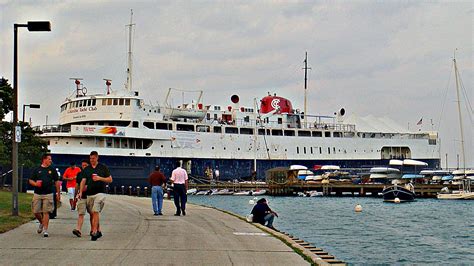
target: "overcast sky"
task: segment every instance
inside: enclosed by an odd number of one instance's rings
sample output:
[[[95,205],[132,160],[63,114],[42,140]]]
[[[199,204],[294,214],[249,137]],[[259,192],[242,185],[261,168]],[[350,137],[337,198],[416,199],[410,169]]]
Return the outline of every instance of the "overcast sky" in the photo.
[[[28,109],[25,117],[32,119],[34,125],[44,124],[48,115],[48,124],[57,124],[61,102],[74,91],[74,84],[68,78],[80,76],[90,92],[105,92],[104,78],[112,79],[112,88],[117,90],[123,87],[126,78],[127,46],[127,33],[125,25],[129,23],[131,8],[134,13],[134,88],[153,103],[162,102],[169,87],[189,90],[204,89],[204,103],[227,105],[232,94],[239,94],[242,105],[252,106],[254,97],[262,97],[271,92],[292,100],[294,107],[303,109],[304,81],[303,63],[304,53],[308,52],[309,71],[308,113],[328,116],[343,106],[350,115],[388,117],[401,125],[415,129],[418,121],[423,117],[423,130],[439,129],[441,135],[443,167],[445,154],[448,153],[450,168],[456,165],[456,154],[460,154],[459,125],[456,110],[456,97],[452,67],[454,48],[468,99],[473,107],[473,1],[141,1],[137,3],[130,1],[16,1],[0,0],[0,74],[12,82],[13,24],[36,20],[51,20],[52,32],[28,32],[25,28],[19,29],[19,103],[40,103],[41,110]],[[467,115],[466,101],[462,98],[468,166],[474,167],[473,114]]]

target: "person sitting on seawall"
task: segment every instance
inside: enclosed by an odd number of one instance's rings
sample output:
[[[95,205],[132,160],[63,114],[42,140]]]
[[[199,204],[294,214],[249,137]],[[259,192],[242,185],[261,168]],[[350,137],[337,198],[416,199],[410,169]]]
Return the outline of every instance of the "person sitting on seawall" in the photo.
[[[256,205],[252,209],[251,213],[253,216],[252,221],[260,224],[265,225],[269,228],[276,230],[273,226],[273,223],[274,217],[278,217],[278,215],[276,212],[272,211],[268,205],[267,200],[264,198],[258,200]]]

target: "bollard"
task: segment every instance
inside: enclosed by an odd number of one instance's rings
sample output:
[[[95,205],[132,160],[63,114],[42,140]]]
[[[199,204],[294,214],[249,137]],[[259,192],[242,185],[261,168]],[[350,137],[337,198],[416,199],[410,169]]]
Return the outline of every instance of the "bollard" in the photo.
[[[148,197],[148,187],[144,187],[144,196],[147,197]]]
[[[118,187],[114,186],[114,194],[117,194],[117,188]]]
[[[132,196],[132,186],[129,186],[129,196]]]
[[[124,195],[125,191],[123,184],[121,187],[122,195]]]
[[[109,194],[109,185],[106,185],[106,194]]]
[[[137,197],[141,196],[140,195],[140,186],[138,186],[136,187]]]

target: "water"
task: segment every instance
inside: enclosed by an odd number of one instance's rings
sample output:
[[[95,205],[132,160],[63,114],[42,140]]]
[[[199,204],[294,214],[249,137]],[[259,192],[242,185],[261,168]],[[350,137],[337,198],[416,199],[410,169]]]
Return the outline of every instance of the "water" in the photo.
[[[265,196],[271,208],[278,213],[280,217],[275,219],[274,226],[279,229],[322,248],[339,259],[351,264],[429,264],[474,265],[474,201],[457,201],[429,199],[418,199],[414,202],[400,204],[384,203],[381,198],[327,197],[275,197]],[[242,196],[189,196],[188,200],[193,203],[216,207],[220,209],[226,210],[245,216],[251,211],[252,205],[248,201],[254,197]],[[362,204],[363,210],[360,214],[353,211],[356,204]]]

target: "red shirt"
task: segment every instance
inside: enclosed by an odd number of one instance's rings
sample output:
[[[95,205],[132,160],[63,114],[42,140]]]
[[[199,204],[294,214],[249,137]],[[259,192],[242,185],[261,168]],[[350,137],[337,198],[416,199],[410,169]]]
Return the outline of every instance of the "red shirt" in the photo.
[[[74,170],[72,167],[68,167],[64,173],[63,176],[63,178],[75,178],[72,180],[67,180],[66,188],[75,188],[76,184],[76,178],[78,173],[82,171],[81,170],[79,167],[75,167]]]
[[[162,174],[164,173],[157,171],[155,171],[151,173],[148,179],[148,183],[149,182],[151,186],[161,186],[162,184],[166,182],[166,177]]]

